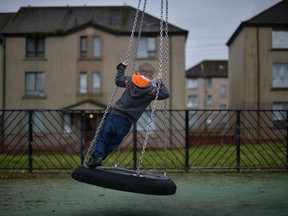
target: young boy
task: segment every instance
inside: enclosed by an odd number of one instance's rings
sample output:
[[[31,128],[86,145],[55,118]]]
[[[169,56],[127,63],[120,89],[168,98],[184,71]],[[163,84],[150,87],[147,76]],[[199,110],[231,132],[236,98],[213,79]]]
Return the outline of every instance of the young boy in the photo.
[[[115,83],[118,87],[122,87],[126,88],[121,97],[116,102],[113,110],[107,116],[94,143],[94,151],[86,165],[91,169],[101,165],[103,160],[116,148],[117,148],[130,130],[132,124],[138,120],[151,102],[156,98],[157,86],[153,86],[151,82],[154,78],[155,70],[151,64],[147,63],[140,65],[139,71],[131,76],[125,76],[126,63],[120,63],[117,67],[117,73],[115,79]],[[161,82],[158,100],[166,99],[170,96],[169,91],[163,83]],[[156,81],[162,80],[162,74],[158,73]]]

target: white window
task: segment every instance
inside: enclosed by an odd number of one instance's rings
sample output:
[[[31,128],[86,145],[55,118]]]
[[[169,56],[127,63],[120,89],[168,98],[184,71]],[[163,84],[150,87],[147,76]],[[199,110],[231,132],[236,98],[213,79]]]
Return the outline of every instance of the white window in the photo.
[[[80,56],[83,57],[87,57],[87,50],[88,46],[87,42],[87,38],[86,36],[82,36],[80,39]]]
[[[286,114],[287,114],[288,107],[288,103],[284,102],[276,102],[272,104],[274,105],[273,106],[272,109],[275,110],[279,110],[277,111],[273,111],[273,121],[276,122],[283,122],[283,126],[287,118]],[[282,110],[284,111],[281,111]]]
[[[156,57],[156,38],[154,37],[141,37],[139,43],[138,52],[137,54],[138,58],[143,58]]]
[[[80,72],[80,93],[87,93],[87,73],[85,72]]]
[[[94,73],[93,71],[93,93],[100,93],[101,82],[99,81],[101,81],[100,78],[100,73],[95,71]]]
[[[222,98],[226,98],[227,96],[227,86],[225,85],[220,85],[220,97]]]
[[[212,95],[208,95],[207,98],[207,105],[211,105],[213,102]]]
[[[188,97],[187,106],[189,108],[194,108],[198,106],[198,97],[196,96],[190,96]]]
[[[149,122],[151,118],[151,111],[145,111],[141,116],[138,121],[137,124],[137,131],[141,131],[142,132],[147,131],[147,129]],[[155,130],[156,129],[156,125],[155,120],[151,123],[151,131]]]
[[[45,49],[45,39],[42,37],[29,37],[27,38],[26,39],[26,57],[44,57]]]
[[[197,121],[198,120],[198,116],[195,114],[191,115],[189,117],[189,126],[193,126]]]
[[[71,118],[71,114],[64,114],[64,118],[63,121],[64,121],[63,123],[64,133],[70,133],[72,132],[71,127],[71,121],[72,123]]]
[[[276,63],[278,64],[273,64],[273,84],[272,84],[274,88],[288,88],[288,64],[282,63]]]
[[[190,89],[194,89],[198,87],[198,83],[197,79],[192,79],[190,77],[187,81],[187,88]]]
[[[101,42],[100,37],[96,36],[94,38],[94,43],[93,41],[94,47],[93,45],[94,50],[93,51],[94,57],[100,57],[101,53]]]
[[[213,117],[210,115],[209,115],[206,120],[207,125],[208,124],[211,124],[213,121]]]
[[[272,48],[288,48],[288,29],[273,29],[272,32]]]
[[[220,104],[219,106],[220,110],[226,110],[227,109],[227,105],[225,104]]]
[[[32,113],[32,117],[31,121],[32,125],[32,131],[36,133],[45,132],[46,132],[46,129],[44,123],[45,117],[43,113],[44,112],[39,111],[35,111],[33,112]],[[25,123],[26,121],[25,128],[25,129],[28,133],[29,129],[29,113],[28,111],[26,116],[25,114]]]
[[[44,96],[45,94],[45,73],[43,72],[26,72],[25,75],[25,95],[28,96]]]
[[[206,87],[211,87],[212,85],[212,78],[207,78],[206,81]]]

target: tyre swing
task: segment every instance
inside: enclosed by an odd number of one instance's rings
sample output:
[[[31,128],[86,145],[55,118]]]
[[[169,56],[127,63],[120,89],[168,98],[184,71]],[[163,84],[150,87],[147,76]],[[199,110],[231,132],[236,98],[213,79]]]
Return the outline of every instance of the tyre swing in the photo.
[[[100,166],[90,170],[86,165],[86,163],[89,159],[93,146],[93,144],[99,132],[113,101],[118,89],[117,85],[113,92],[94,137],[87,152],[83,165],[75,169],[71,175],[73,179],[77,180],[77,181],[102,187],[112,189],[129,192],[154,195],[172,195],[176,193],[176,186],[174,182],[167,177],[167,140],[168,142],[167,133],[167,100],[164,101],[165,110],[164,115],[164,162],[165,170],[163,175],[141,172],[141,167],[149,136],[156,108],[156,104],[160,89],[160,84],[161,80],[159,80],[155,98],[152,104],[152,108],[149,122],[146,131],[144,142],[139,161],[137,170],[133,170],[122,168],[118,168],[119,148],[118,146],[118,150],[115,167],[106,167]],[[165,64],[164,83],[167,84],[168,74],[168,0],[166,0],[165,38]],[[160,26],[159,59],[159,72],[162,72],[162,59],[163,37],[163,0],[161,0],[161,19]],[[144,0],[136,45],[136,49],[133,61],[132,74],[134,73],[139,41],[141,36],[142,27],[146,6],[147,0]],[[135,16],[131,35],[126,56],[125,62],[129,61],[128,60],[136,26],[141,3],[141,0],[138,0],[138,4]]]

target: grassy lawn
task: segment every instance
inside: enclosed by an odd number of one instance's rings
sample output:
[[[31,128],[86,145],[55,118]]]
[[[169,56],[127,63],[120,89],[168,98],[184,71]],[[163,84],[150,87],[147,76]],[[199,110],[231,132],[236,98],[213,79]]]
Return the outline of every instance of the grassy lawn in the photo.
[[[274,144],[258,144],[242,145],[240,152],[240,166],[244,168],[284,168],[286,165],[286,146],[282,143]],[[189,168],[236,168],[236,147],[232,145],[207,145],[190,148],[188,152],[189,158]],[[72,169],[78,166],[81,162],[80,155],[58,154],[38,154],[33,155],[32,163],[33,169]],[[28,153],[19,155],[12,155],[0,154],[0,169],[29,169],[29,164]],[[162,169],[164,166],[164,155],[162,150],[155,151],[147,150],[144,156],[141,168],[154,169]],[[185,157],[186,153],[184,149],[176,150],[168,150],[167,152],[168,158],[168,167],[172,169],[185,169]],[[134,168],[133,156],[133,152],[129,152],[125,151],[120,154],[118,163],[119,167]],[[103,165],[108,166],[112,166],[115,164],[116,156],[116,151],[106,159]],[[138,167],[138,161],[140,157],[140,152],[137,152],[137,158],[136,167]]]

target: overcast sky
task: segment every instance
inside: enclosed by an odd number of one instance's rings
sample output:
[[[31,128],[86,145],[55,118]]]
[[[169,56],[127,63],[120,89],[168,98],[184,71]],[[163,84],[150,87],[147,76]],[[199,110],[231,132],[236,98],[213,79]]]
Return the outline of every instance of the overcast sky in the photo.
[[[186,43],[186,62],[185,66],[186,70],[204,60],[228,60],[228,49],[226,43],[230,37],[240,24],[240,23],[249,19],[282,0],[169,0],[169,23],[173,24],[179,27],[189,31],[188,37]],[[0,0],[0,12],[15,12],[22,6],[80,6],[86,5],[87,6],[124,5],[124,4],[132,6],[136,8],[138,1],[136,0]],[[147,0],[147,13],[160,18],[160,0]]]

